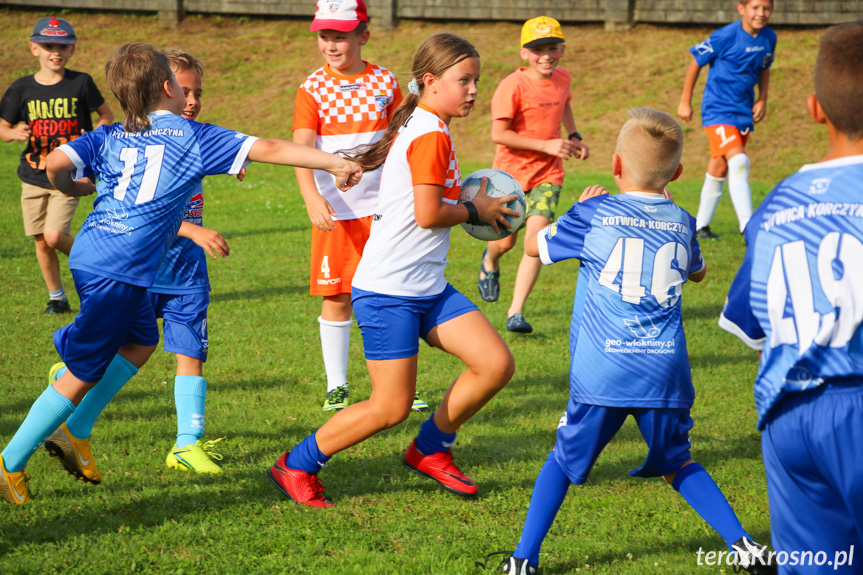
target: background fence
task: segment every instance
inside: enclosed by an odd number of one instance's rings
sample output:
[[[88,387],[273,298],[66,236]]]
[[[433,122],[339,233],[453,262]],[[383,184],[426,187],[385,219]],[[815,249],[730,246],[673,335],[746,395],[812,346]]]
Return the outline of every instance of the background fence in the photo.
[[[730,22],[738,18],[735,0],[487,0],[483,3],[466,0],[366,0],[371,20],[377,28],[395,27],[400,19],[425,19],[495,21],[522,21],[537,15],[548,14],[563,22],[604,22],[607,31],[626,29],[639,22],[660,23],[685,23],[715,25]],[[238,14],[308,17],[314,13],[314,0],[61,0],[17,0],[10,2],[0,0],[0,5],[108,10],[157,11],[163,26],[174,26],[188,13]],[[863,19],[863,2],[856,0],[775,0],[771,24],[788,25],[826,25]]]

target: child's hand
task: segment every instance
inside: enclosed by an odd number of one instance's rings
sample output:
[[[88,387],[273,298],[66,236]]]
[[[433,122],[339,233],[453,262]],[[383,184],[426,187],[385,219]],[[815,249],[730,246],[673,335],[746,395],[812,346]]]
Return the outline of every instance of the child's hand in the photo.
[[[90,195],[96,192],[96,186],[90,178],[85,177],[74,181],[74,193],[73,197],[81,197],[85,196]]]
[[[597,197],[603,195],[607,195],[608,193],[607,189],[600,185],[593,185],[585,189],[579,198],[578,202],[582,202],[594,197]]]
[[[337,189],[341,192],[345,192],[357,184],[358,184],[362,177],[363,171],[359,164],[349,160],[343,160],[342,166],[328,171],[336,177],[336,181]]]
[[[691,103],[682,101],[679,104],[677,112],[679,117],[685,121],[688,122],[692,120],[693,111],[692,108]]]
[[[575,146],[570,140],[564,139],[554,139],[550,140],[546,140],[543,145],[543,152],[549,155],[560,157],[561,159],[565,159],[574,154]]]
[[[487,195],[486,191],[488,184],[488,178],[483,177],[477,194],[472,201],[477,210],[479,219],[491,225],[496,234],[500,234],[500,223],[509,229],[513,225],[504,217],[508,215],[516,217],[522,215],[515,210],[506,207],[505,204],[516,199],[518,197],[514,194],[499,198],[493,198]]]
[[[335,214],[334,210],[327,200],[315,191],[306,201],[306,209],[311,222],[314,226],[327,232],[335,230],[335,224],[332,218]]]
[[[589,147],[579,140],[574,142],[570,140],[573,147],[573,150],[571,155],[582,160],[586,160],[589,156]]]
[[[754,123],[758,123],[764,118],[766,111],[766,105],[767,105],[765,101],[756,101],[752,108],[753,118]]]
[[[238,181],[242,182],[243,181],[246,174],[246,168],[242,168],[239,172],[236,177],[237,177]]]
[[[663,190],[663,197],[669,200],[673,203],[674,203],[674,198],[672,193],[666,186]]]
[[[189,238],[196,244],[204,249],[211,257],[215,258],[217,253],[223,258],[228,256],[230,252],[229,247],[226,241],[220,233],[214,230],[186,222],[184,222],[178,235]]]
[[[20,123],[14,127],[12,134],[12,141],[26,141],[30,139],[31,133],[31,129],[29,125],[25,123]]]

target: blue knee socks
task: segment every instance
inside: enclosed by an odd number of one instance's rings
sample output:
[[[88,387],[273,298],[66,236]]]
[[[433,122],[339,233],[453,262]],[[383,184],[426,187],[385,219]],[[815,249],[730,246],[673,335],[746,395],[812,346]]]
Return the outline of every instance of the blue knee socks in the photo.
[[[708,472],[699,463],[692,463],[682,468],[677,474],[672,485],[684,498],[687,502],[725,541],[730,550],[731,545],[741,537],[748,536],[725,497]]]
[[[181,448],[196,442],[204,436],[205,415],[205,405],[207,382],[205,378],[197,376],[176,375],[174,393],[177,416],[177,432],[176,447]]]
[[[557,462],[552,451],[549,455],[536,480],[523,529],[519,543],[513,555],[518,558],[526,558],[531,565],[537,566],[539,562],[539,554],[542,543],[555,518],[557,513],[563,502],[571,482]]]
[[[456,434],[448,434],[441,431],[434,422],[434,413],[427,421],[423,423],[416,439],[416,446],[420,453],[425,455],[429,455],[449,450],[455,442]]]
[[[52,387],[48,387],[33,404],[27,416],[7,446],[2,452],[4,466],[8,472],[17,472],[23,469],[30,457],[49,435],[55,431],[75,410],[74,404],[67,398],[59,393]]]
[[[137,367],[117,353],[109,365],[103,377],[85,396],[73,414],[66,422],[67,427],[74,437],[81,439],[89,438],[95,422],[107,405],[130,379],[138,372]]]
[[[315,433],[313,433],[293,448],[288,457],[286,463],[289,468],[303,471],[310,474],[317,474],[326,464],[331,458],[323,454],[318,447],[315,437]]]

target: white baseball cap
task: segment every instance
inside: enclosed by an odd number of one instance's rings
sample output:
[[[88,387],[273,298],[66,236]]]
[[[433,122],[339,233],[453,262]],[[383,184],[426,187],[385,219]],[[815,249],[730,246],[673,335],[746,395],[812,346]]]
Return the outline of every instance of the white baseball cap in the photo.
[[[353,31],[360,22],[368,22],[368,18],[366,6],[363,0],[317,0],[317,10],[309,31],[316,31],[330,29],[345,32]]]

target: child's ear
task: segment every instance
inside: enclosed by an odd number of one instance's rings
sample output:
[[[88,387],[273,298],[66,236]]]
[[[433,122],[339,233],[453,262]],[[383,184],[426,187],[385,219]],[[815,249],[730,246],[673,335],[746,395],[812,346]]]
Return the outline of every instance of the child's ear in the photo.
[[[421,80],[424,85],[425,89],[431,89],[432,93],[436,93],[436,80],[435,76],[431,73],[426,72],[422,77]]]
[[[677,180],[679,178],[683,171],[683,165],[679,164],[673,176],[671,177],[670,182]]]
[[[811,116],[816,123],[823,124],[827,124],[827,117],[823,110],[817,97],[815,94],[811,94],[807,99],[807,107]]]
[[[360,34],[358,41],[358,45],[361,46],[365,46],[369,40],[370,36],[370,32],[367,28],[362,34]]]
[[[612,172],[614,176],[620,176],[622,173],[622,159],[620,155],[615,152],[612,157]]]
[[[170,100],[173,96],[173,92],[171,84],[172,84],[170,80],[165,80],[162,86],[163,95]]]
[[[30,41],[29,45],[31,52],[34,57],[39,57],[39,54],[38,49],[39,45],[37,43],[31,42]]]
[[[527,61],[529,58],[529,50],[521,46],[520,51],[520,55],[521,59]]]
[[[738,3],[737,6],[737,10],[740,16],[743,17],[745,12],[745,7],[742,3]]]

